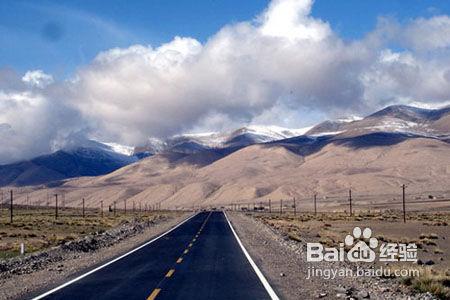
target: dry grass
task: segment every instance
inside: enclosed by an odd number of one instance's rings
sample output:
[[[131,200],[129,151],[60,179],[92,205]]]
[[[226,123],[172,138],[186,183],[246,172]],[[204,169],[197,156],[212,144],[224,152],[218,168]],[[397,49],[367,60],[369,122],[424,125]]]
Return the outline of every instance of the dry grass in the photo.
[[[441,212],[432,214],[418,213],[409,213],[407,223],[403,223],[402,215],[397,212],[385,212],[383,213],[358,213],[351,217],[341,213],[326,213],[315,216],[311,214],[279,214],[253,213],[253,216],[280,232],[286,235],[293,240],[309,242],[320,242],[329,247],[336,247],[355,226],[372,228],[376,238],[381,242],[404,243],[415,243],[418,248],[418,257],[422,262],[431,261],[435,264],[431,267],[416,265],[402,265],[398,263],[389,264],[388,268],[411,268],[420,269],[420,277],[402,277],[401,281],[417,292],[430,292],[442,299],[450,299],[450,265],[449,260],[450,246],[447,227],[450,217],[450,212]]]
[[[423,293],[429,292],[436,296],[440,299],[450,299],[450,277],[448,272],[438,272],[430,268],[425,268],[421,267],[420,270],[420,276],[416,277],[406,277],[402,279],[402,282],[417,291]]]
[[[9,219],[9,211],[5,210],[1,211],[0,220],[0,259],[10,258],[19,255],[20,248],[20,244],[24,243],[26,253],[34,252],[49,248],[94,232],[103,232],[119,225],[125,222],[129,222],[133,220],[155,220],[173,213],[169,212],[147,212],[140,215],[128,213],[126,215],[122,212],[117,212],[116,216],[111,213],[105,212],[103,218],[98,211],[87,211],[85,219],[81,215],[80,210],[70,209],[60,210],[58,219],[55,219],[54,210],[40,209],[16,209],[12,225]]]

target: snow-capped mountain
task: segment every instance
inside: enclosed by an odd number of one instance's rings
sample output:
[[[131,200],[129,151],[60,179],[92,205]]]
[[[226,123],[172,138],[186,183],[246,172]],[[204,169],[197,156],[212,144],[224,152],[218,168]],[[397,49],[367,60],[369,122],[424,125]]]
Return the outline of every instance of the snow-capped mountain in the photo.
[[[87,140],[82,143],[67,145],[63,148],[59,150],[62,151],[73,154],[77,154],[84,157],[88,157],[92,159],[100,159],[103,157],[107,157],[123,164],[128,164],[137,161],[138,159],[134,154],[134,147],[123,145],[116,143],[109,143],[92,140]]]
[[[217,149],[231,147],[243,147],[252,144],[269,142],[288,138],[305,134],[311,127],[296,129],[292,129],[276,126],[250,125],[236,130],[224,132],[188,133],[178,135],[165,139],[150,138],[144,146],[135,147],[135,153],[138,155],[142,153],[153,154],[159,153],[167,150],[186,153],[194,153],[209,149]]]
[[[343,118],[323,122],[312,127],[292,129],[275,126],[252,125],[225,132],[189,133],[173,136],[165,139],[149,138],[143,146],[132,147],[110,142],[103,142],[86,139],[81,136],[74,136],[69,138],[52,153],[21,162],[0,166],[0,185],[23,185],[47,183],[80,176],[95,176],[108,173],[150,155],[167,152],[174,152],[180,157],[188,157],[193,153],[196,161],[200,161],[202,157],[210,157],[205,161],[212,161],[226,156],[233,152],[250,145],[267,143],[282,145],[299,154],[305,154],[313,152],[330,143],[343,143],[356,147],[360,146],[369,147],[380,145],[389,146],[411,138],[424,137],[450,142],[450,107],[439,109],[426,109],[400,105],[387,107],[364,118],[355,117]]]
[[[127,156],[133,156],[134,151],[134,147],[123,145],[116,143],[108,143],[104,142],[101,144],[103,144],[108,147],[110,151]]]
[[[96,176],[106,174],[124,166],[137,161],[139,158],[133,155],[133,148],[114,143],[104,143],[92,140],[82,139],[71,139],[60,149],[50,154],[39,156],[33,159],[0,166],[0,186],[11,185],[31,185],[47,183],[80,176]]]
[[[364,118],[349,121],[336,120],[338,121],[325,121],[315,126],[305,134],[310,135],[338,134],[352,136],[362,135],[368,133],[381,132],[411,134],[421,136],[428,136],[441,138],[449,135],[450,123],[449,121],[450,107],[439,109],[426,109],[402,105],[396,105],[387,107]]]
[[[145,145],[134,148],[137,156],[151,155],[167,151],[186,153],[196,153],[211,149],[221,149],[228,148],[237,149],[250,145],[278,141],[304,135],[312,137],[329,136],[355,136],[377,132],[398,133],[441,138],[449,135],[449,120],[450,107],[439,109],[426,109],[394,104],[364,118],[356,116],[351,116],[334,120],[328,120],[311,127],[296,129],[285,128],[277,126],[251,125],[231,131],[223,132],[189,133],[177,135],[166,139],[150,138]]]

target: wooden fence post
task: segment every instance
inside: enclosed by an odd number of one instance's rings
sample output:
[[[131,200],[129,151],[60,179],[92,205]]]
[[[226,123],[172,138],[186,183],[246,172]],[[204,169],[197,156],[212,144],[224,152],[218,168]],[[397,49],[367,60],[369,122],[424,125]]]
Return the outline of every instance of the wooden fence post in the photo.
[[[293,198],[294,204],[294,216],[295,216],[297,211],[296,204],[296,198],[295,197]]]
[[[403,212],[403,218],[405,224],[406,222],[406,213],[405,196],[405,191],[406,187],[404,183],[402,186],[402,196]]]
[[[317,214],[317,210],[316,199],[317,195],[315,193],[314,195],[314,213],[315,217]]]
[[[55,194],[55,219],[58,219],[58,194]]]
[[[349,205],[350,215],[351,217],[353,213],[352,212],[352,192],[350,188],[349,190]]]
[[[10,190],[10,222],[12,225],[13,221],[13,190]]]

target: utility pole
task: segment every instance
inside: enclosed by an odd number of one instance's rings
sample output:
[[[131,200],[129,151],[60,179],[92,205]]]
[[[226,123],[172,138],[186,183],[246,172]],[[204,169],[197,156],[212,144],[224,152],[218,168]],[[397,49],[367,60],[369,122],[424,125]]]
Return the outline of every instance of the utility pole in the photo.
[[[54,194],[55,196],[55,219],[58,219],[58,194]]]
[[[103,201],[100,201],[101,209],[101,218],[103,218],[103,212],[104,214],[103,209]]]
[[[314,213],[316,217],[317,213],[317,209],[316,200],[317,196],[318,195],[314,194]]]
[[[406,215],[405,198],[405,191],[406,187],[404,183],[402,186],[402,195],[403,211],[403,218],[405,224],[406,222]]]
[[[124,199],[124,213],[126,216],[127,212],[127,208],[126,203],[127,205],[127,199]]]
[[[296,198],[295,197],[293,198],[294,204],[294,217],[296,214]]]
[[[132,211],[134,215],[135,212],[135,203],[133,200]]]
[[[82,201],[82,215],[84,219],[85,217],[85,198],[83,198]]]
[[[283,212],[283,201],[284,200],[280,199],[280,216]]]
[[[352,192],[350,188],[349,190],[349,204],[350,216],[352,216]]]
[[[113,204],[113,214],[115,218],[116,215],[116,201],[114,201]]]
[[[269,199],[269,213],[273,212],[272,211],[271,206],[271,199]]]
[[[10,190],[10,222],[12,225],[13,221],[13,190]]]

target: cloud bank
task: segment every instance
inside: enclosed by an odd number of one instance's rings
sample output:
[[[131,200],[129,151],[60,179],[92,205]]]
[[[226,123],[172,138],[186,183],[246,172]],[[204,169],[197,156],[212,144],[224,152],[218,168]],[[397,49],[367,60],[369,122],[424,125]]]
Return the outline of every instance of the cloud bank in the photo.
[[[402,25],[395,20],[381,18],[376,28],[361,40],[345,41],[325,21],[311,17],[312,0],[273,0],[267,9],[250,21],[227,25],[203,43],[189,37],[176,37],[171,41],[157,47],[146,45],[133,45],[127,48],[117,48],[102,52],[89,64],[81,67],[71,79],[65,82],[54,82],[52,77],[39,70],[28,72],[21,78],[9,71],[0,75],[0,138],[9,140],[8,146],[0,146],[0,162],[7,162],[47,152],[62,144],[71,133],[79,131],[103,140],[114,141],[134,145],[144,143],[149,136],[167,136],[191,130],[213,130],[245,124],[262,122],[286,126],[304,126],[321,118],[349,114],[363,114],[386,105],[396,103],[424,103],[431,106],[450,100],[449,28],[450,18],[444,15],[412,20]]]

